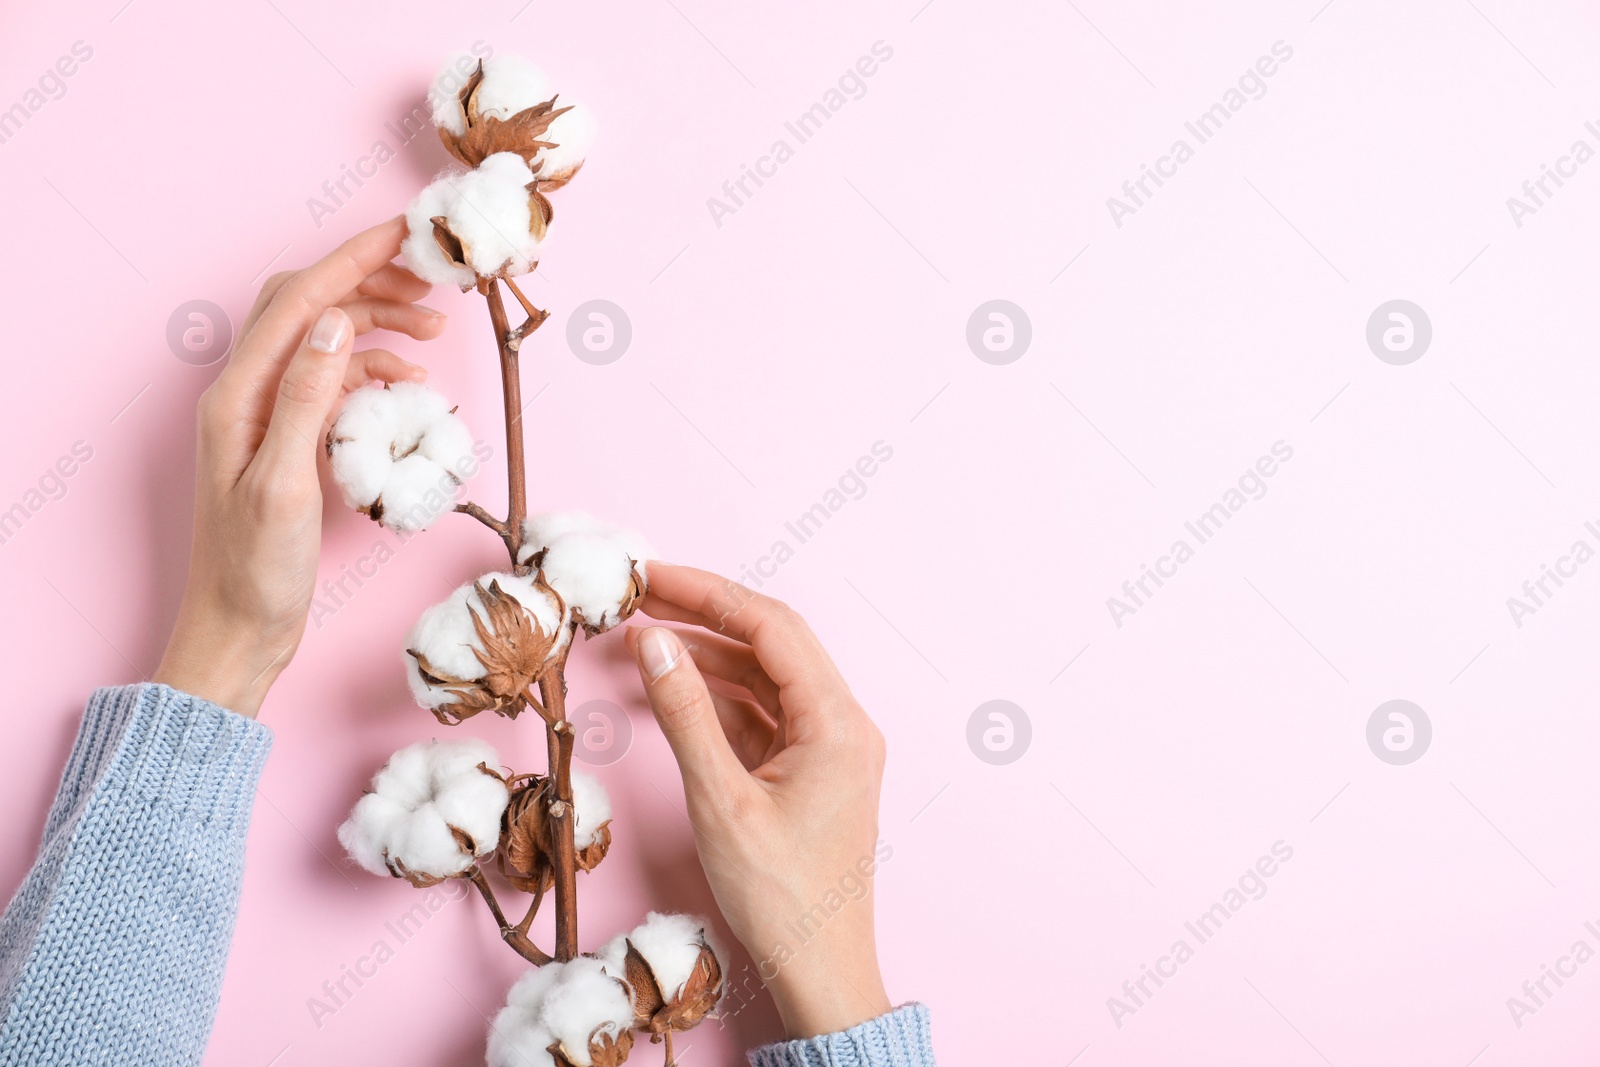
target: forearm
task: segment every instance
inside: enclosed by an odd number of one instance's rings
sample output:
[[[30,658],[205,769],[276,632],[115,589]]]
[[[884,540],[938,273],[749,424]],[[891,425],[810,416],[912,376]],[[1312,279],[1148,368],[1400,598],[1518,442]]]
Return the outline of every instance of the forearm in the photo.
[[[245,839],[257,780],[272,740],[269,731],[257,723],[165,686],[145,684],[97,691],[91,699],[47,820],[38,857],[0,920],[0,1063],[198,1064],[211,1028],[232,931],[242,875]]]

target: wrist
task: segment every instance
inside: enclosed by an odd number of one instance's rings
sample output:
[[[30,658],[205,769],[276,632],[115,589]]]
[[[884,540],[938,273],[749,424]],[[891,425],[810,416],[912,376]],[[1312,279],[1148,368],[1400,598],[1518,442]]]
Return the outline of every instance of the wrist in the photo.
[[[263,699],[292,653],[292,642],[275,651],[257,630],[228,623],[219,613],[195,611],[186,603],[152,680],[200,698],[244,716],[255,718]]]
[[[782,1019],[787,1036],[793,1040],[844,1031],[892,1011],[874,953],[867,959],[845,960],[820,951],[822,947],[814,943],[800,947],[791,960],[766,984]]]

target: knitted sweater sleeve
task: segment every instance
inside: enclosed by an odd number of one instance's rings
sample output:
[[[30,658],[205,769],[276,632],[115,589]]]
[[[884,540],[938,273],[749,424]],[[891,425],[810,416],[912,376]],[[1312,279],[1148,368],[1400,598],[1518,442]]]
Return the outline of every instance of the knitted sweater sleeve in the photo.
[[[772,1044],[750,1051],[748,1058],[752,1067],[935,1067],[928,1010],[924,1004],[913,1002],[847,1030],[811,1038]]]
[[[89,703],[47,819],[39,854],[0,920],[0,1064],[199,1064],[212,1026],[240,890],[245,842],[256,784],[271,744],[271,733],[259,723],[163,685],[145,684],[97,690]]]

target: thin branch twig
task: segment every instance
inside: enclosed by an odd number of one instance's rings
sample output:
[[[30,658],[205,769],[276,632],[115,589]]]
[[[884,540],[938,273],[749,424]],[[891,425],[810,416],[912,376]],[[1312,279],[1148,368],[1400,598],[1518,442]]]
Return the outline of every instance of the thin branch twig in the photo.
[[[532,919],[532,910],[517,927],[509,924],[480,866],[473,864],[463,876],[476,887],[491,911],[499,927],[502,939],[523,957],[536,965],[542,965],[551,961],[552,957],[537,947],[525,932]],[[536,911],[539,897],[536,897],[534,907]]]
[[[523,324],[510,332],[508,342],[513,349],[520,349],[520,344],[526,336],[541,326],[548,317],[548,311],[536,308],[510,277],[503,279],[523,309],[527,316]]]
[[[523,918],[514,929],[526,934],[541,905],[545,894],[545,888],[541,885],[533,895],[533,899]]]
[[[493,531],[503,539],[507,536],[508,530],[507,524],[496,518],[480,505],[470,501],[458,505],[453,509],[457,512],[471,516]]]
[[[530,687],[523,692],[523,699],[538,712],[541,718],[545,720],[547,724],[553,724],[554,720],[545,706],[534,694],[533,689]]]

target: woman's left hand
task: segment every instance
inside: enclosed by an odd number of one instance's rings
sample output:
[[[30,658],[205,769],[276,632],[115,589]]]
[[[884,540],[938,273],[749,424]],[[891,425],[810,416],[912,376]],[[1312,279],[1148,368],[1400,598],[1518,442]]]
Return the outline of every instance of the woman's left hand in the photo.
[[[194,532],[189,574],[177,622],[153,680],[254,717],[265,694],[299,647],[312,597],[320,549],[322,499],[317,462],[328,421],[342,394],[369,381],[421,381],[426,371],[381,348],[352,353],[354,337],[380,327],[424,340],[440,335],[445,316],[416,303],[431,287],[392,262],[406,233],[404,219],[396,218],[356,235],[311,267],[270,277],[247,316],[226,368],[200,398]]]

